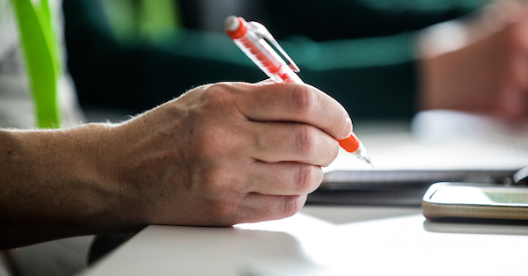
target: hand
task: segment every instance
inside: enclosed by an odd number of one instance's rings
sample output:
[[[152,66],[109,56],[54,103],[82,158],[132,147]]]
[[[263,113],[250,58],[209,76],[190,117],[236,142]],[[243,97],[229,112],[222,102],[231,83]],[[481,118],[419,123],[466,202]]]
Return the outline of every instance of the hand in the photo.
[[[236,223],[280,219],[294,214],[302,207],[308,194],[317,188],[322,178],[321,166],[326,166],[336,157],[338,150],[337,140],[350,136],[352,126],[344,108],[329,96],[308,85],[264,83],[258,84],[224,83],[199,87],[176,99],[121,124],[87,124],[73,129],[37,131],[0,130],[0,226],[0,250],[69,236],[131,231],[135,231],[148,224],[195,225],[231,225]]]
[[[320,91],[308,85],[264,83],[256,84],[234,83],[222,83],[199,87],[170,102],[137,117],[113,129],[104,144],[109,145],[101,158],[107,179],[114,179],[121,194],[115,200],[124,201],[122,217],[137,216],[134,220],[147,224],[200,225],[231,225],[237,223],[278,219],[293,215],[302,207],[308,194],[316,189],[322,180],[321,166],[328,166],[338,154],[338,139],[343,139],[351,133],[352,125],[344,108],[333,99]]]
[[[514,121],[528,119],[528,5],[519,1],[508,1],[489,8],[477,16],[462,22],[455,21],[441,24],[425,31],[422,37],[420,69],[421,83],[420,100],[422,109],[452,109],[480,113],[499,117]]]

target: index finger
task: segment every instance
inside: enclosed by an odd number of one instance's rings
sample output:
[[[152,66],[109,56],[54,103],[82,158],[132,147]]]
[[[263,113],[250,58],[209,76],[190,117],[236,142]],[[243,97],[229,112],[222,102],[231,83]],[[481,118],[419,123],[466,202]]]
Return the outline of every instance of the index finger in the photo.
[[[325,93],[312,86],[304,84],[276,83],[260,83],[251,86],[247,93],[243,93],[243,96],[238,98],[237,103],[237,107],[248,119],[256,121],[284,121],[305,123],[316,127],[324,131],[336,139],[342,139],[346,138],[351,134],[352,126],[348,115],[344,107],[331,97]]]

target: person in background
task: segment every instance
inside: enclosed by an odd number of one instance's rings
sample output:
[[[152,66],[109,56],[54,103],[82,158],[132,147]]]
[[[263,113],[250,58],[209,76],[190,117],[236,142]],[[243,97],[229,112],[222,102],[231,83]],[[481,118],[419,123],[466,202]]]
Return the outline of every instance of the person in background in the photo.
[[[487,7],[476,16],[466,18],[462,20],[443,23],[425,30],[421,36],[419,52],[422,58],[419,64],[421,77],[420,98],[420,106],[424,109],[447,109],[477,113],[499,118],[514,123],[528,120],[528,57],[528,4],[524,1],[501,1]]]

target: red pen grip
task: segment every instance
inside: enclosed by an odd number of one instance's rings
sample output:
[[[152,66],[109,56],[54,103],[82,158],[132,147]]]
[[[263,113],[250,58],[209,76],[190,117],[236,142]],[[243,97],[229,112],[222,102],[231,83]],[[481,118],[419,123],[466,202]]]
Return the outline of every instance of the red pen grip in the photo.
[[[353,134],[352,133],[349,137],[341,140],[336,140],[338,141],[340,146],[348,152],[352,153],[358,150],[360,145],[359,139]]]

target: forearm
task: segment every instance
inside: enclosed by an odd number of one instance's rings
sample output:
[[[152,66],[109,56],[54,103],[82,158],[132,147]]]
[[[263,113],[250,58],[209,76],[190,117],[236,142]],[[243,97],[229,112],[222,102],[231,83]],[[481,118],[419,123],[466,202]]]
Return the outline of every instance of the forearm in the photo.
[[[131,226],[124,223],[120,224],[117,215],[120,206],[116,195],[120,193],[118,185],[114,185],[111,175],[106,168],[100,166],[105,166],[104,157],[105,149],[101,140],[106,139],[104,133],[108,132],[112,125],[90,124],[76,129],[47,131],[12,131],[0,130],[0,202],[0,248],[9,248],[31,243],[70,236],[116,231]]]

